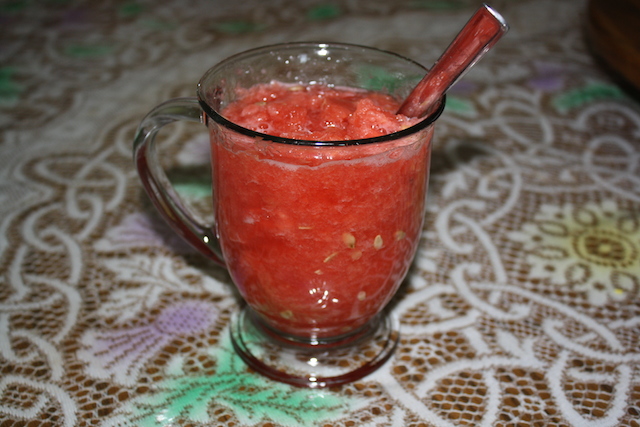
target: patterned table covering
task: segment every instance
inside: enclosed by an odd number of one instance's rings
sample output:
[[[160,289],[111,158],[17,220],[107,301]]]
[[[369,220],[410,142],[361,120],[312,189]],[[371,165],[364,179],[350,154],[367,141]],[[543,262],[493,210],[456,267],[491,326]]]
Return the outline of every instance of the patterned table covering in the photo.
[[[480,3],[471,0],[231,1],[196,0],[153,2],[145,0],[2,0],[0,10],[0,426],[545,426],[640,426],[640,105],[594,62],[584,37],[585,2],[566,0],[498,0],[493,4],[511,22],[512,30],[486,58],[453,89],[445,112],[437,124],[427,218],[416,264],[390,308],[401,322],[401,341],[392,359],[377,372],[355,383],[326,390],[299,389],[272,382],[248,370],[230,348],[227,326],[239,303],[226,273],[180,242],[154,212],[142,190],[131,161],[131,143],[136,126],[149,108],[170,97],[194,95],[197,79],[210,66],[233,53],[271,43],[302,40],[344,41],[388,49],[430,65]],[[204,127],[181,124],[167,129],[162,144],[172,162],[166,166],[181,195],[206,217],[209,200]]]

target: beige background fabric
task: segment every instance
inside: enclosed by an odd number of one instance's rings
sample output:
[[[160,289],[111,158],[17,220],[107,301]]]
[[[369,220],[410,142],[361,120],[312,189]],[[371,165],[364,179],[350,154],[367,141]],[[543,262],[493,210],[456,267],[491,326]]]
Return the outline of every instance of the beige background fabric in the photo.
[[[218,1],[4,1],[0,6],[0,366],[0,426],[188,426],[640,426],[640,104],[594,61],[584,35],[585,1],[503,0],[494,3],[512,25],[508,36],[451,91],[446,111],[437,123],[426,224],[413,269],[389,309],[401,321],[401,341],[392,359],[375,373],[349,385],[320,391],[298,389],[272,382],[248,370],[231,349],[227,327],[240,302],[226,274],[180,241],[153,211],[133,169],[131,147],[136,126],[147,111],[166,98],[194,95],[196,82],[208,67],[232,54],[265,44],[305,40],[337,41],[363,44],[397,52],[430,66],[480,3],[468,0],[222,2]],[[163,133],[162,147],[168,171],[181,195],[206,218],[210,214],[206,157],[208,148],[204,127],[177,123]]]

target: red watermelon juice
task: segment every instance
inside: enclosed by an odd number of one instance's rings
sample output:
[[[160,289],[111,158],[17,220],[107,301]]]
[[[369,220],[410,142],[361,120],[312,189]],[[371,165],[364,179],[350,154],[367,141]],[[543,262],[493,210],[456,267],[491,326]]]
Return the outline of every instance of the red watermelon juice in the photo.
[[[251,137],[224,127],[211,127],[214,197],[216,228],[223,254],[233,279],[245,300],[269,326],[289,336],[307,338],[322,338],[343,336],[361,328],[388,303],[406,274],[416,250],[422,226],[430,157],[431,125],[417,131],[406,132],[419,121],[395,114],[399,106],[398,101],[384,94],[356,89],[270,83],[241,90],[236,100],[221,111],[222,116],[237,125],[266,135]]]

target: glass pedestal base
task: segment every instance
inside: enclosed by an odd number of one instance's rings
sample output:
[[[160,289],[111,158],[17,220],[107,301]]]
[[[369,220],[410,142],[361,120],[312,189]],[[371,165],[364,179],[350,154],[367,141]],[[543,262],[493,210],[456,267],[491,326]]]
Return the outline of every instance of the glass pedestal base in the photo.
[[[318,388],[336,386],[357,380],[373,372],[386,362],[393,353],[399,339],[399,330],[397,321],[390,315],[380,314],[355,334],[336,341],[326,340],[316,340],[304,341],[277,336],[274,331],[265,326],[254,312],[249,307],[245,307],[232,318],[230,329],[231,337],[234,348],[247,365],[259,373],[274,380],[300,387]]]

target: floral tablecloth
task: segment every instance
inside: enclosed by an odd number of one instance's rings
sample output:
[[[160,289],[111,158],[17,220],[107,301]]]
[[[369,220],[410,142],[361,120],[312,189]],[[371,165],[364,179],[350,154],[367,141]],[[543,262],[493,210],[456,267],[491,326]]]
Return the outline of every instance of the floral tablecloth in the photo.
[[[512,23],[509,35],[453,89],[436,130],[428,213],[420,250],[411,273],[390,308],[401,324],[401,341],[392,359],[375,373],[349,385],[323,390],[300,389],[273,382],[251,372],[231,350],[227,327],[240,303],[226,274],[175,237],[150,206],[131,163],[131,143],[138,122],[151,107],[170,97],[194,95],[197,79],[210,66],[233,53],[266,44],[302,40],[344,41],[388,49],[430,65],[480,3],[471,0],[229,1],[197,0],[155,2],[144,0],[2,0],[0,10],[0,426],[511,426],[640,426],[640,104],[599,67],[589,51],[583,30],[586,2],[566,0],[497,0],[493,5]],[[209,198],[206,132],[202,126],[180,124],[166,130],[163,141],[170,175],[181,195],[206,217]]]

